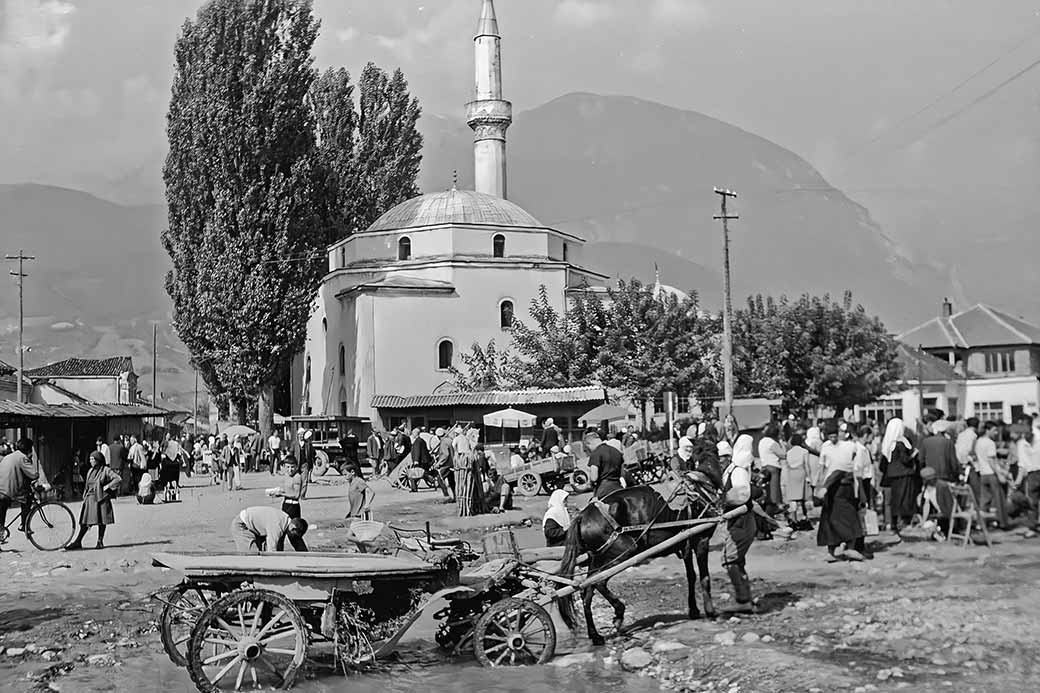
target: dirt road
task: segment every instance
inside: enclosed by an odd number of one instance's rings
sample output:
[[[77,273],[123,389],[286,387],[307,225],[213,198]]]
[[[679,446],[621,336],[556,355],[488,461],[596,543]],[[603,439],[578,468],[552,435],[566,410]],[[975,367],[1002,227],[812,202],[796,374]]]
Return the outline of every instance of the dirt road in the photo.
[[[400,669],[387,676],[350,682],[351,688],[405,691],[452,683],[494,691],[600,690],[621,685],[630,690],[767,691],[897,690],[1018,692],[1038,690],[1034,653],[1040,614],[1040,543],[1008,534],[992,547],[961,548],[919,541],[881,547],[873,562],[825,564],[812,536],[753,545],[748,563],[761,613],[746,618],[691,622],[681,618],[685,591],[680,562],[670,557],[628,571],[610,583],[629,606],[626,630],[600,649],[561,633],[567,653],[550,666],[517,674],[491,676],[470,662],[438,663],[424,642],[406,644],[413,658],[431,666]],[[0,552],[0,689],[15,691],[193,690],[187,675],[165,659],[155,628],[156,611],[146,595],[179,577],[150,565],[149,554],[156,551],[232,550],[227,526],[242,507],[272,503],[262,489],[276,484],[264,473],[246,476],[247,490],[231,493],[206,485],[186,487],[180,504],[149,507],[121,498],[105,550],[47,554],[35,551],[18,535]],[[488,526],[516,523],[522,543],[537,544],[538,530],[518,527],[523,520],[540,518],[546,498],[519,499],[520,509],[506,514],[461,519],[430,490],[414,496],[375,482],[377,519],[417,525],[429,519],[437,530],[477,536]],[[342,546],[342,486],[315,484],[303,509],[313,527],[307,538],[314,549]],[[301,691],[344,690],[341,677],[313,670]],[[711,558],[716,605],[725,607],[729,588],[715,552]],[[597,601],[596,620],[602,630],[609,631],[610,612]]]

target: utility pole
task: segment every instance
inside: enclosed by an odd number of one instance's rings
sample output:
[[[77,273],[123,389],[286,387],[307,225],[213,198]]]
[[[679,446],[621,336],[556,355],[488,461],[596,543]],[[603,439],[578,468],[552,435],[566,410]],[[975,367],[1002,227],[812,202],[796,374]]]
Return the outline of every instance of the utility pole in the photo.
[[[925,418],[924,401],[923,368],[923,358],[921,358],[924,353],[920,343],[918,347],[917,362],[918,398],[919,402],[918,433],[923,436],[925,434],[924,425]]]
[[[194,396],[192,417],[193,425],[193,433],[197,438],[198,432],[197,416],[198,414],[198,381],[199,377],[197,368],[195,368]]]
[[[153,324],[153,373],[152,382],[153,386],[152,407],[156,408],[157,386],[157,324]]]
[[[23,272],[23,263],[27,260],[36,260],[35,256],[26,256],[21,248],[16,255],[6,255],[6,260],[18,260],[18,270],[9,273],[17,278],[18,284],[19,306],[18,351],[17,398],[20,403],[23,399],[24,344],[23,340],[24,322],[24,279],[27,275]]]
[[[732,354],[732,321],[731,286],[728,221],[739,219],[737,215],[728,215],[727,210],[727,201],[729,197],[736,198],[737,193],[724,189],[714,188],[714,192],[721,197],[721,213],[712,218],[722,221],[724,244],[724,323],[722,355],[724,374],[724,394],[727,411],[732,415],[734,392]]]

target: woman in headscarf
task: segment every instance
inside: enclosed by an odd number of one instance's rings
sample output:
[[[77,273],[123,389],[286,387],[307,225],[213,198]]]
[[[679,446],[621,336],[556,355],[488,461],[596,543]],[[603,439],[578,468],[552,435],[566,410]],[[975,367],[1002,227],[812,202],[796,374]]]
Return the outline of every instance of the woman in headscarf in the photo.
[[[821,447],[821,462],[824,477],[821,487],[824,491],[817,536],[817,546],[826,546],[831,560],[838,560],[843,557],[854,560],[863,560],[864,556],[860,551],[864,532],[858,513],[860,490],[854,472],[855,444],[847,439],[841,439],[837,422],[830,422],[827,429],[827,440]]]
[[[892,530],[898,535],[900,529],[907,525],[917,510],[917,498],[919,491],[919,480],[915,457],[916,453],[906,436],[904,422],[898,418],[893,418],[888,422],[881,447],[883,474],[881,485],[890,489],[889,496]]]
[[[548,507],[542,521],[543,533],[548,547],[560,546],[564,544],[567,531],[571,522],[570,517],[565,505],[566,500],[569,494],[566,490],[558,489],[552,493],[548,502]]]
[[[468,436],[460,432],[454,439],[452,445],[454,450],[453,467],[456,483],[456,500],[460,517],[466,517],[472,515],[473,498],[475,489],[474,478],[472,471],[472,449]]]
[[[105,548],[103,542],[107,525],[114,523],[114,514],[111,499],[117,494],[121,484],[121,477],[108,467],[103,452],[95,451],[90,454],[91,467],[86,478],[79,522],[80,526],[78,535],[74,541],[66,547],[66,551],[83,549],[82,542],[90,526],[97,526],[98,537],[95,549]]]
[[[728,443],[735,448],[736,441],[741,434],[738,422],[733,414],[727,414],[723,420],[722,425],[722,430],[720,439]]]

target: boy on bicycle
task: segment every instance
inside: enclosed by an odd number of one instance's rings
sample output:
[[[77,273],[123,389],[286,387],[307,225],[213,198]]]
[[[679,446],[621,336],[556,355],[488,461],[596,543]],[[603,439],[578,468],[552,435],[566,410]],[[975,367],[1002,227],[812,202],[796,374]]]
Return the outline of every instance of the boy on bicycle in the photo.
[[[7,511],[15,501],[21,501],[21,518],[19,531],[26,532],[25,524],[31,508],[31,483],[36,482],[45,490],[49,490],[50,486],[43,469],[37,461],[32,458],[33,442],[30,438],[23,438],[15,445],[15,451],[5,456],[0,461],[0,527],[6,527]]]

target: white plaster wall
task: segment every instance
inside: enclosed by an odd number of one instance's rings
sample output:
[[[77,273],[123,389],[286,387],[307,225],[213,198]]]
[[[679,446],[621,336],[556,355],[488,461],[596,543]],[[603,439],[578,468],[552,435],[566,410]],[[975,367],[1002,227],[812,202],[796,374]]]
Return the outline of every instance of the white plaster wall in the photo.
[[[1018,405],[1024,407],[1025,413],[1036,412],[1040,407],[1040,384],[1036,377],[1027,376],[1022,378],[992,379],[974,379],[967,381],[964,410],[967,416],[973,415],[975,402],[1002,402],[1004,411],[1003,421],[1011,421],[1011,406]]]
[[[70,391],[91,402],[120,403],[126,403],[126,395],[124,391],[122,401],[120,395],[119,379],[115,377],[102,378],[49,378],[53,384]]]
[[[453,248],[456,255],[493,257],[493,236],[500,234],[505,237],[505,257],[529,257],[548,258],[548,232],[514,232],[498,230],[491,228],[468,228],[456,227],[453,232]]]

